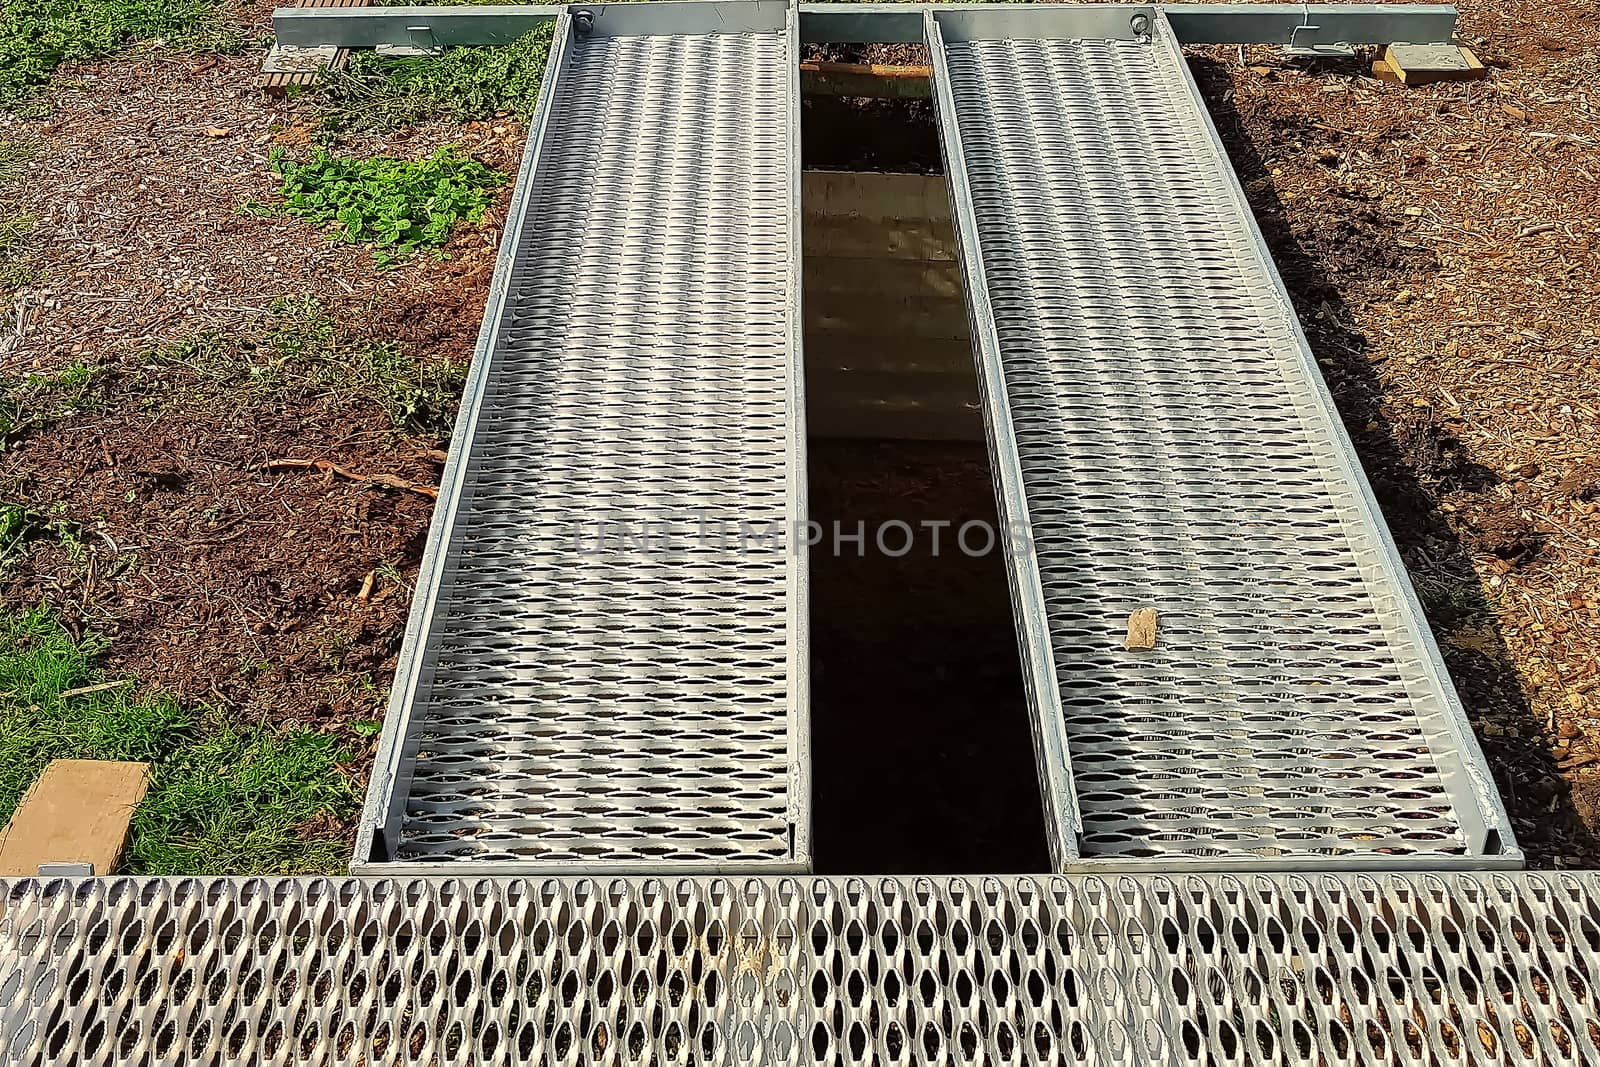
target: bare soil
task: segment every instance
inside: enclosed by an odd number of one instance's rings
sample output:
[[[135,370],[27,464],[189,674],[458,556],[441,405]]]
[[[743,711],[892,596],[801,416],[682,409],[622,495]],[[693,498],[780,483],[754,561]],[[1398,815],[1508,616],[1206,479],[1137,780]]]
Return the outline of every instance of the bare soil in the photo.
[[[53,91],[47,121],[11,124],[5,135],[38,138],[23,208],[40,219],[30,263],[41,279],[18,294],[25,332],[0,363],[7,376],[50,375],[79,364],[98,372],[86,409],[25,436],[0,456],[0,497],[79,528],[66,542],[37,538],[27,559],[0,575],[0,596],[10,605],[48,601],[73,625],[113,637],[108,665],[185,699],[220,703],[252,719],[336,728],[380,717],[431,512],[428,496],[308,470],[266,468],[277,459],[327,459],[348,470],[435,485],[442,439],[398,432],[376,404],[302,391],[236,395],[223,402],[169,402],[189,392],[205,398],[204,384],[182,368],[150,363],[155,350],[209,333],[232,339],[258,336],[277,298],[315,295],[343,338],[392,343],[423,363],[471,359],[509,186],[482,226],[457,233],[443,258],[421,254],[391,270],[379,270],[369,249],[337,244],[302,222],[240,214],[244,202],[269,199],[276,184],[267,159],[274,146],[304,146],[315,128],[309,109],[263,98],[253,87],[260,54],[235,57],[125,57],[75,70],[67,86]],[[523,130],[507,122],[433,126],[342,145],[346,153],[420,156],[447,142],[500,169],[515,171]]]

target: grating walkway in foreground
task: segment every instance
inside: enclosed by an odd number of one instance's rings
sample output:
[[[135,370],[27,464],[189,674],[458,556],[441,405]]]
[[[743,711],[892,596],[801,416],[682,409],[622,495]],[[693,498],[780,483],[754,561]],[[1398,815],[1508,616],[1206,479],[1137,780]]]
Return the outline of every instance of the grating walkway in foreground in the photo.
[[[1500,802],[1315,367],[1163,16],[1146,39],[984,39],[977,18],[960,22],[962,40],[948,40],[930,15],[942,135],[951,166],[1004,515],[1032,538],[1011,560],[1040,743],[1063,860],[1403,865],[1408,859],[1519,862]],[[1124,649],[1128,616],[1142,606],[1159,610],[1159,641],[1152,651]]]
[[[769,1064],[1053,1063],[1132,1064],[1596,1063],[1600,1053],[1600,875],[1497,874],[886,879],[308,880],[105,880],[0,882],[0,1059],[11,1062],[487,1063],[491,1062]]]
[[[434,587],[419,591],[409,686],[391,717],[369,819],[372,853],[357,860],[642,867],[657,863],[805,868],[803,615],[799,561],[777,541],[743,537],[743,530],[787,529],[803,512],[803,411],[798,400],[794,141],[795,47],[780,6],[768,31],[572,36],[563,18],[543,115],[521,179],[522,215],[513,218],[510,267],[500,303],[491,303],[481,389],[467,401],[453,454],[467,456],[443,511]]]

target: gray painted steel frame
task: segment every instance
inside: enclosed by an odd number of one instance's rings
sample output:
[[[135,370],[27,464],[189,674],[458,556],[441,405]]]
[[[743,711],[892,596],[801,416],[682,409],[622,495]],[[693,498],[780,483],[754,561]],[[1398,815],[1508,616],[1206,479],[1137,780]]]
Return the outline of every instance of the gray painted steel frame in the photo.
[[[760,798],[764,811],[775,798],[782,801],[785,817],[781,856],[770,854],[770,846],[762,846],[759,854],[752,853],[749,845],[736,845],[734,838],[724,844],[710,839],[702,845],[691,839],[688,844],[675,844],[689,838],[695,819],[688,813],[668,815],[664,814],[658,819],[669,819],[663,826],[675,826],[660,844],[650,843],[650,848],[636,854],[623,847],[614,855],[605,854],[570,858],[562,854],[571,850],[552,845],[555,858],[539,858],[544,847],[539,844],[537,832],[528,842],[526,848],[518,847],[510,850],[519,854],[514,858],[471,856],[472,838],[461,841],[461,855],[452,854],[451,849],[438,856],[416,856],[408,861],[395,853],[403,845],[402,830],[406,822],[407,804],[416,789],[416,769],[419,751],[423,748],[424,723],[428,716],[439,714],[437,707],[428,697],[441,654],[441,642],[437,622],[441,616],[443,592],[451,581],[450,574],[463,569],[462,559],[471,559],[474,552],[483,551],[481,546],[475,548],[465,543],[466,527],[479,519],[477,512],[484,506],[483,501],[473,502],[473,471],[484,461],[483,445],[478,441],[486,415],[485,401],[493,389],[491,382],[499,372],[496,368],[508,358],[501,350],[516,333],[527,334],[532,327],[512,321],[519,316],[524,319],[529,318],[529,309],[522,306],[530,299],[540,300],[559,299],[559,295],[547,290],[531,289],[524,296],[517,287],[533,284],[535,278],[523,280],[519,269],[528,257],[522,243],[530,218],[530,200],[541,187],[538,180],[542,166],[556,166],[550,155],[551,132],[550,125],[556,104],[573,78],[574,53],[580,46],[576,44],[577,20],[564,14],[560,16],[547,74],[532,124],[528,143],[519,175],[506,233],[490,295],[489,305],[473,365],[473,370],[464,396],[462,409],[452,446],[450,463],[445,472],[440,498],[419,578],[419,582],[394,690],[366,807],[363,814],[353,869],[377,873],[434,872],[442,862],[454,870],[472,870],[486,873],[517,874],[531,872],[545,872],[577,869],[587,872],[617,869],[638,870],[678,870],[691,869],[699,871],[734,870],[801,871],[809,868],[809,727],[807,713],[808,689],[808,670],[806,608],[807,591],[806,562],[803,547],[791,548],[789,534],[803,523],[805,515],[804,398],[800,329],[801,315],[798,266],[800,259],[798,104],[799,96],[797,58],[798,41],[795,14],[792,7],[772,0],[740,0],[726,4],[687,4],[688,10],[680,10],[668,22],[675,27],[686,13],[699,19],[706,32],[698,40],[702,41],[723,40],[733,42],[754,33],[757,37],[765,35],[776,41],[775,47],[788,59],[778,67],[782,72],[778,82],[782,103],[779,112],[783,117],[781,121],[773,122],[767,133],[776,136],[783,145],[787,166],[783,167],[784,158],[780,157],[777,173],[783,174],[783,185],[787,190],[787,201],[784,207],[787,242],[775,280],[781,284],[781,314],[787,355],[781,364],[781,379],[777,384],[782,391],[779,401],[782,426],[787,426],[787,438],[782,469],[783,498],[785,502],[780,519],[787,526],[782,535],[782,545],[775,550],[781,574],[786,636],[781,653],[785,691],[784,704],[787,724],[783,731],[785,751],[779,753],[787,769],[785,786],[781,798],[765,794]],[[659,36],[664,21],[644,4],[629,8],[614,7],[603,17],[597,17],[581,29],[595,41],[617,41],[617,47],[637,48],[641,45],[623,43],[680,40],[676,37]],[[563,573],[570,573],[574,580],[582,578],[583,572],[612,566],[606,559],[590,563],[580,558],[576,562],[577,571],[549,571],[541,577],[555,580],[555,587],[541,592],[529,591],[544,600],[560,600],[565,592]],[[750,793],[756,787],[743,784],[749,779],[742,771],[729,780],[728,788],[718,788],[716,799],[706,801],[713,806],[708,810],[723,811],[731,804],[740,806],[744,801],[733,798]],[[697,749],[702,745],[713,750],[737,744],[747,746],[757,742],[750,739],[749,728],[742,728],[733,720],[727,728],[733,731],[745,730],[743,734],[732,734],[722,741],[708,736],[699,740],[699,731],[685,736],[684,743]],[[502,744],[510,747],[503,753],[490,753],[482,758],[497,766],[502,754],[508,768],[515,767],[512,755],[524,746],[513,738],[498,739],[481,735],[483,727],[475,727],[479,735],[466,735],[467,744],[498,746]],[[719,334],[717,322],[707,319],[698,323],[702,344],[709,356],[712,347],[739,336],[740,323],[728,323]],[[726,583],[726,578],[718,577],[732,562],[717,563],[715,571],[693,571],[694,560],[704,557],[704,552],[697,556],[685,557],[691,570],[683,575],[684,580],[713,590],[722,588]],[[584,329],[577,337],[590,339],[583,344],[604,346],[607,337],[628,335],[628,330],[617,333],[590,319],[586,319]],[[625,297],[615,302],[616,313],[640,330],[648,330],[648,322],[638,317],[649,312]],[[522,418],[534,420],[528,423],[536,438],[540,427],[555,419],[561,399],[552,396],[548,401],[540,400],[545,414],[534,412]],[[526,488],[520,491],[530,503],[548,489],[556,493],[546,508],[560,506],[560,500],[569,498],[558,488],[540,484],[536,474]],[[462,798],[457,803],[465,803],[470,808],[475,804],[489,805],[488,783],[476,787],[469,783],[461,787]],[[706,767],[698,767],[699,756],[686,748],[679,752],[687,774],[700,781],[707,777]],[[534,810],[550,807],[542,791],[548,788],[548,782],[531,780],[526,787],[540,796],[529,795],[529,802],[535,805]],[[641,642],[648,644],[647,635],[635,635],[624,637],[623,655],[645,655]],[[616,587],[616,596],[621,597],[614,606],[614,613],[620,617],[635,606],[628,591],[631,586]],[[687,246],[682,251],[664,247],[641,254],[649,255],[689,257],[683,261],[692,264],[694,256],[702,254]],[[654,658],[662,658],[661,671],[677,670],[671,662],[674,646],[669,641],[660,651],[649,653]],[[747,649],[752,638],[747,626],[723,641],[713,637],[717,643],[744,642],[739,646]],[[525,518],[509,517],[512,522],[528,522],[531,529],[541,530],[550,523],[529,513]],[[608,195],[603,187],[589,187],[587,183],[575,190],[578,198]],[[736,315],[744,314],[743,296],[736,295],[731,302],[725,301],[721,304]],[[708,662],[704,669],[711,673],[751,669],[734,667],[730,664],[718,665]],[[606,733],[609,724],[597,723],[597,742],[604,749],[614,748],[617,742],[603,742],[599,736]],[[642,810],[654,810],[666,803],[653,797],[640,799]],[[538,667],[537,652],[531,649],[511,654],[520,657],[534,655],[536,660],[519,669],[528,670]],[[555,446],[554,442],[541,442],[531,438],[523,447],[530,447],[545,451]],[[735,625],[730,609],[728,617],[711,624],[713,634],[721,626]],[[744,88],[730,83],[730,87],[737,89],[741,95],[730,95],[721,99],[731,104],[743,98]],[[652,448],[666,448],[663,444],[652,445],[648,442],[635,442],[644,445],[643,458],[648,463]],[[605,800],[597,799],[588,807],[596,812],[595,818],[604,818],[598,814],[604,809]],[[649,285],[660,285],[660,278],[646,269],[641,279],[655,278]],[[658,732],[672,729],[669,718],[664,725],[644,727]],[[546,333],[542,345],[563,344],[560,340],[551,340],[557,336]],[[724,66],[727,72],[737,74],[743,67],[735,62]],[[650,752],[659,752],[660,746],[653,734],[649,740]],[[685,779],[686,795],[692,795],[700,789]],[[707,288],[711,300],[722,300],[714,285]],[[679,269],[670,265],[674,260],[666,260],[662,270],[670,273]],[[473,801],[474,789],[484,790],[483,801]],[[521,565],[513,559],[498,565],[518,569]],[[507,651],[492,652],[486,647],[483,653],[503,658]],[[736,271],[744,268],[744,260],[741,256],[739,262],[729,264]],[[696,37],[692,36],[681,38],[687,47],[692,47]],[[584,506],[581,498],[572,496],[572,501],[581,511]],[[541,698],[534,696],[534,717],[539,719],[538,702]],[[496,770],[497,780],[512,772],[507,769]],[[563,418],[583,417],[577,408]],[[670,858],[656,858],[654,853],[676,853]],[[507,698],[516,692],[515,683],[506,683],[513,687],[507,690]],[[740,565],[754,567],[756,562],[751,558]],[[748,358],[754,360],[756,353],[753,348],[747,350]],[[668,587],[672,585],[670,566],[666,573]],[[741,522],[745,512],[740,508],[735,519]],[[724,382],[721,388],[735,388],[738,384]],[[747,820],[749,816],[735,814],[727,817]],[[681,665],[684,671],[693,671],[688,662]],[[689,77],[703,77],[700,73],[690,70]],[[603,683],[597,692],[602,692],[612,684]],[[547,683],[541,683],[531,693],[547,687]],[[473,683],[467,687],[469,693],[480,685]],[[708,699],[696,689],[702,704]],[[581,251],[574,245],[570,254],[577,255]],[[519,293],[514,304],[511,294],[515,289]],[[534,575],[523,581],[537,581],[540,576]],[[717,728],[710,726],[704,728],[690,727],[694,731]],[[643,334],[639,334],[638,345],[644,346]],[[677,775],[677,771],[668,770],[663,772],[670,776]],[[625,568],[618,571],[619,575],[633,572]],[[652,575],[661,570],[652,563]],[[726,685],[719,683],[715,688],[726,689],[731,682]],[[660,762],[660,756],[651,755],[650,760]],[[477,611],[491,611],[487,604]],[[748,659],[756,654],[747,652],[742,654]],[[691,802],[672,800],[673,805]],[[540,457],[535,453],[530,455],[530,461]],[[564,420],[550,425],[567,425]],[[736,363],[745,357],[731,357]],[[618,820],[622,818],[624,811],[618,810]],[[587,214],[579,216],[588,224]],[[585,852],[593,851],[593,846],[586,846]],[[738,457],[729,456],[728,460],[736,462]],[[705,312],[714,318],[715,310]],[[502,397],[495,404],[504,403],[506,398]],[[574,488],[581,483],[573,482],[569,489]],[[771,161],[761,164],[770,169]],[[582,358],[593,358],[585,351]],[[674,468],[681,475],[682,465]],[[528,536],[543,536],[535,531]],[[596,655],[600,655],[605,651],[597,648]],[[518,495],[519,491],[512,489],[512,496]],[[503,852],[507,849],[497,848],[492,851]],[[685,648],[699,648],[700,643]],[[578,793],[586,792],[580,784]],[[646,217],[629,215],[629,219]],[[749,835],[741,833],[739,841]],[[553,830],[560,824],[550,823]],[[601,250],[595,250],[601,255],[608,254]],[[514,791],[520,787],[514,786],[507,787]],[[741,188],[746,179],[740,177]],[[465,772],[471,774],[469,763]],[[669,673],[666,678],[678,677]],[[579,166],[587,165],[579,159]],[[730,499],[728,506],[736,506]],[[601,619],[608,613],[601,611]],[[463,655],[458,649],[456,657]],[[685,624],[674,629],[684,629]]]
[[[1033,705],[1033,719],[1046,808],[1058,821],[1051,843],[1057,866],[1108,869],[1158,867],[1314,869],[1343,868],[1376,869],[1517,866],[1521,860],[1500,800],[1394,548],[1266,248],[1174,38],[1163,17],[1141,23],[1155,38],[1137,42],[1126,32],[1111,38],[1099,35],[1104,13],[1092,13],[1080,33],[1070,18],[1076,7],[1055,8],[1053,39],[1017,39],[1018,18],[998,15],[990,25],[986,16],[962,12],[929,12],[926,17],[928,43],[934,67],[935,99],[967,285],[1002,514],[1011,525],[1029,528],[1051,544],[1051,580],[1047,580],[1034,544],[1015,546],[1010,561],[1022,652]],[[1372,710],[1379,733],[1403,729],[1404,709],[1410,708],[1418,747],[1426,743],[1425,755],[1407,757],[1409,743],[1391,738],[1384,768],[1398,769],[1395,759],[1414,758],[1412,785],[1360,766],[1379,757],[1356,728],[1354,738],[1337,740],[1285,727],[1294,740],[1223,740],[1239,730],[1256,731],[1259,714],[1246,714],[1277,686],[1241,692],[1239,710],[1223,714],[1201,734],[1174,721],[1164,741],[1164,716],[1188,708],[1198,692],[1181,699],[1184,656],[1195,656],[1199,670],[1235,675],[1226,640],[1195,635],[1174,650],[1174,682],[1158,682],[1163,670],[1153,662],[1137,668],[1105,651],[1108,606],[1078,607],[1074,598],[1097,597],[1108,591],[1086,591],[1061,576],[1076,573],[1063,561],[1094,554],[1095,547],[1057,518],[1041,526],[1030,514],[1031,503],[1051,462],[1068,470],[1072,464],[1118,462],[1115,457],[1073,456],[1071,450],[1084,442],[1064,434],[1085,419],[1114,417],[1053,410],[1074,396],[1019,395],[1008,381],[1014,372],[1023,376],[1030,390],[1069,390],[1063,368],[1094,364],[1102,330],[1132,331],[1140,312],[1116,307],[1118,300],[1135,300],[1136,277],[1119,278],[1110,262],[1062,264],[1054,225],[1076,226],[1088,248],[1111,242],[1121,248],[1119,264],[1141,249],[1149,256],[1173,255],[1170,265],[1147,258],[1137,270],[1139,278],[1163,278],[1184,261],[1178,254],[1152,251],[1168,247],[1166,238],[1141,239],[1140,233],[1172,234],[1172,245],[1183,244],[1185,227],[1219,227],[1242,236],[1248,250],[1206,251],[1227,258],[1209,284],[1241,287],[1228,312],[1216,311],[1213,337],[1225,337],[1229,330],[1263,332],[1259,340],[1245,340],[1254,351],[1282,351],[1292,370],[1279,388],[1287,390],[1296,379],[1311,408],[1285,417],[1307,419],[1307,443],[1326,465],[1327,488],[1322,495],[1330,546],[1338,544],[1345,511],[1352,514],[1340,567],[1368,588],[1372,610],[1382,622],[1381,638],[1368,638],[1360,650],[1342,648],[1356,641],[1317,614],[1308,615],[1306,643],[1322,651],[1303,653],[1312,662],[1339,655],[1324,666],[1334,671],[1391,654],[1394,663],[1357,684],[1384,685],[1400,711]],[[1051,188],[1073,188],[1071,175],[1062,169],[1079,166],[1069,131],[1092,142],[1108,109],[1133,128],[1160,123],[1161,133],[1148,133],[1149,144],[1135,149],[1136,133],[1119,150],[1107,145],[1102,155],[1083,165],[1095,168],[1100,184],[1077,194],[1102,207],[1076,221],[1069,206],[1056,205],[1054,214],[1045,213],[1037,188],[1016,189],[997,175],[1040,176]],[[1133,99],[1127,86],[1097,83],[1087,69],[1056,67],[1027,89],[1018,78],[1019,63],[1045,63],[1045,45],[1092,55],[1102,76],[1138,59],[1150,68],[1150,99]],[[1204,198],[1207,212],[1217,210],[1217,201],[1209,197],[1185,201],[1185,215],[1163,215],[1159,204],[1140,201],[1134,187],[1141,182],[1165,186],[1180,175],[1195,175],[1194,184],[1222,190],[1223,207],[1212,223],[1196,214]],[[965,104],[953,96],[951,51],[943,31],[949,20],[965,54],[987,43],[1011,50],[969,81]],[[1129,582],[1149,581],[1189,590],[1181,596],[1199,595],[1192,585],[1222,562],[1199,555],[1181,565],[1151,563],[1149,572],[1129,573]],[[1072,770],[1074,729],[1087,730],[1096,762],[1094,835],[1088,839],[1084,776]],[[982,243],[986,218],[989,236],[1007,248],[999,267],[1005,278],[1007,329],[1013,343],[1003,346],[991,302],[993,251]],[[1167,790],[1158,779],[1174,771],[1141,763],[1156,752],[1180,768],[1195,762],[1198,780],[1182,793]],[[975,165],[966,141],[968,121],[984,136],[985,203],[980,207],[968,179]],[[1321,766],[1342,768],[1337,786],[1291,786],[1285,779],[1320,760],[1335,760]],[[1437,800],[1422,801],[1426,770],[1437,774],[1454,822],[1437,822]],[[1316,797],[1320,817],[1307,822],[1297,809],[1280,818],[1272,813],[1273,794],[1286,794],[1277,803],[1297,808],[1294,796]],[[1138,550],[1119,539],[1130,535],[1129,519],[1121,518],[1103,526],[1113,558]],[[1075,713],[1064,719],[1062,697],[1050,670],[1071,664]],[[1075,513],[1092,505],[1053,490],[1045,505],[1056,514]],[[1309,593],[1311,588],[1285,570],[1279,597]],[[1019,457],[1020,436],[1012,423],[1022,408],[1030,426],[1027,455]],[[1129,358],[1155,342],[1119,335],[1118,348]],[[1247,676],[1255,642],[1245,641],[1235,651]],[[1341,700],[1360,708],[1369,690],[1351,689]],[[1084,706],[1092,692],[1112,701],[1102,711]],[[1137,726],[1115,724],[1136,707],[1143,709]],[[1113,218],[1105,234],[1091,230],[1102,211]],[[1149,309],[1157,317],[1166,312],[1158,292],[1140,292],[1159,303]],[[1131,8],[1124,24],[1139,28],[1143,14]],[[1308,469],[1296,476],[1312,487],[1320,476]],[[1181,387],[1178,392],[1208,389],[1203,379]],[[1061,92],[1061,100],[1035,100],[1036,93]],[[1208,328],[1197,320],[1188,326],[1198,339]],[[1200,131],[1201,155],[1192,154],[1193,131]],[[1167,152],[1180,161],[1163,170],[1160,157]],[[1157,471],[1170,460],[1157,454],[1148,460]],[[1030,126],[1032,109],[1041,108],[1042,126]],[[1240,505],[1237,521],[1244,522],[1254,505]],[[1138,362],[1126,363],[1126,374],[1143,375]],[[1113,691],[1133,702],[1126,709],[1113,699]],[[1176,411],[1172,417],[1194,419],[1200,412]],[[1356,544],[1376,546],[1376,564],[1369,562],[1369,550]],[[1260,481],[1260,470],[1248,466],[1246,477]],[[1224,691],[1214,699],[1225,709],[1229,699]],[[1056,639],[1057,624],[1074,637]],[[1255,461],[1267,470],[1282,459]],[[1123,785],[1106,786],[1107,775],[1114,775]],[[1192,623],[1210,632],[1202,614]],[[1215,820],[1207,807],[1213,803],[1222,810]],[[1103,693],[1101,686],[1116,678],[1114,689]],[[1194,547],[1196,553],[1219,551],[1214,547]],[[1175,513],[1160,521],[1184,522]],[[1183,147],[1175,130],[1187,130]],[[1121,596],[1135,595],[1135,588],[1122,588]],[[1113,303],[1085,316],[1105,300]],[[1197,310],[1183,313],[1203,317],[1209,312]],[[1258,773],[1263,785],[1248,785]],[[1084,485],[1099,484],[1091,473]],[[1223,525],[1205,535],[1221,535]],[[1213,665],[1207,657],[1224,656]]]
[[[1454,6],[1430,4],[1218,4],[1144,5],[1140,10],[1166,12],[1181,43],[1293,44],[1302,47],[1339,44],[1446,43],[1453,39],[1457,15]],[[277,8],[272,15],[277,42],[282,45],[369,48],[380,44],[444,46],[505,44],[564,11],[601,13],[637,5],[487,5],[342,8]],[[800,35],[804,43],[922,43],[924,17],[930,10],[977,18],[999,15],[1038,36],[1062,16],[1052,5],[980,4],[900,4],[800,3]],[[655,26],[692,25],[693,9],[709,0],[666,0],[648,5],[661,11],[648,17]],[[1080,20],[1086,10],[1130,11],[1129,5],[1072,5]]]

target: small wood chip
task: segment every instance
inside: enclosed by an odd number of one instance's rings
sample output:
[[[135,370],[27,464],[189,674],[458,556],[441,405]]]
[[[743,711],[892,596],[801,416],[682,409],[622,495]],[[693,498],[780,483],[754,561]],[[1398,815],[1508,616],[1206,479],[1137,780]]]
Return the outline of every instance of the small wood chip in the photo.
[[[1127,627],[1127,635],[1124,646],[1127,651],[1146,651],[1156,648],[1158,614],[1156,608],[1142,608],[1133,612],[1129,617]]]
[[[374,588],[376,577],[376,570],[367,572],[360,590],[356,598],[363,601],[370,599]]]

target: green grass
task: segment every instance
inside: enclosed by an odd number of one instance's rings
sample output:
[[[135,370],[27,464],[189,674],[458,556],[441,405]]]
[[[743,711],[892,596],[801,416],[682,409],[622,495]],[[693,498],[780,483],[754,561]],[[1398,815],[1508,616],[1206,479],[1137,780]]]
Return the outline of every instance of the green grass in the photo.
[[[467,364],[448,360],[419,361],[392,343],[378,343],[343,335],[316,298],[280,298],[271,307],[258,336],[229,338],[212,331],[151,354],[153,367],[178,367],[203,385],[201,393],[235,402],[240,392],[261,396],[325,397],[338,403],[379,406],[398,430],[435,434],[447,434],[467,371]],[[199,403],[204,397],[186,393],[180,383],[170,382],[151,389],[153,401]]]
[[[8,0],[0,17],[0,108],[14,109],[50,83],[56,69],[64,62],[91,59],[108,54],[130,42],[162,39],[175,46],[229,44],[217,39],[216,0]]]
[[[23,177],[27,163],[36,155],[38,146],[35,141],[0,137],[0,294],[7,293],[31,282],[32,276],[24,263],[31,248],[29,241],[38,223],[33,215],[23,210],[17,201],[15,189]]]
[[[459,223],[478,224],[493,198],[493,190],[506,182],[507,175],[445,147],[423,160],[407,161],[383,157],[362,159],[336,156],[318,148],[305,163],[275,153],[272,164],[282,178],[281,203],[272,205],[247,204],[247,210],[300,217],[329,228],[340,241],[372,244],[382,264],[424,248],[441,248]]]
[[[17,378],[0,375],[0,452],[27,433],[82,409],[92,403],[94,387],[100,375],[97,370],[80,362],[52,375],[29,375]]]
[[[52,758],[141,760],[153,764],[150,790],[133,817],[124,865],[130,873],[161,875],[337,872],[343,865],[346,844],[319,827],[350,818],[359,804],[355,785],[340,766],[352,758],[336,738],[313,731],[242,724],[213,709],[192,710],[165,696],[140,692],[133,684],[68,695],[106,680],[94,664],[108,643],[94,634],[77,640],[47,610],[0,613],[0,820],[8,819],[30,785]]]
[[[507,46],[447,48],[440,56],[405,58],[381,57],[370,51],[353,52],[348,70],[327,79],[323,88],[323,122],[333,130],[381,129],[439,119],[470,122],[508,113],[526,120],[534,111],[552,38],[553,23],[545,23]]]

